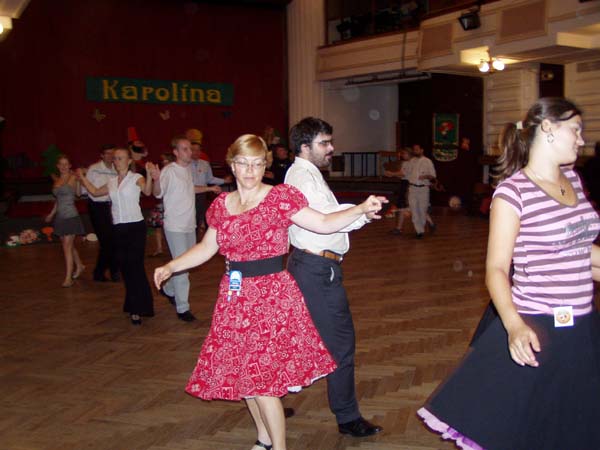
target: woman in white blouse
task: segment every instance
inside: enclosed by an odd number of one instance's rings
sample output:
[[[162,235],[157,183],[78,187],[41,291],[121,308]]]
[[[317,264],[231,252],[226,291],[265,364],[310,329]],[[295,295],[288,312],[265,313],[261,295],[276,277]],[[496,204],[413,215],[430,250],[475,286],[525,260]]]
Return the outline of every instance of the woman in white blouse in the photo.
[[[141,325],[141,316],[154,316],[152,292],[145,272],[144,261],[146,238],[146,224],[139,205],[140,191],[149,196],[152,191],[152,179],[149,173],[155,169],[153,163],[146,163],[146,177],[130,171],[131,156],[128,149],[118,148],[114,150],[114,164],[118,175],[110,179],[104,186],[97,188],[88,181],[82,169],[78,169],[77,173],[80,180],[91,195],[96,196],[109,195],[110,199],[118,261],[126,288],[126,293],[123,311],[129,313],[132,324]]]

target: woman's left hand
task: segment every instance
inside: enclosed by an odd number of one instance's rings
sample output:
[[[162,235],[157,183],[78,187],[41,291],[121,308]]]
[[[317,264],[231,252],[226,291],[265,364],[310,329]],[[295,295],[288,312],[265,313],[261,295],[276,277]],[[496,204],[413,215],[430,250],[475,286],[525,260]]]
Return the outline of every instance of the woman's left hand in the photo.
[[[168,265],[164,265],[155,269],[154,274],[154,281],[156,288],[160,290],[161,288],[162,283],[169,278],[170,278],[173,272],[172,271],[169,267]]]

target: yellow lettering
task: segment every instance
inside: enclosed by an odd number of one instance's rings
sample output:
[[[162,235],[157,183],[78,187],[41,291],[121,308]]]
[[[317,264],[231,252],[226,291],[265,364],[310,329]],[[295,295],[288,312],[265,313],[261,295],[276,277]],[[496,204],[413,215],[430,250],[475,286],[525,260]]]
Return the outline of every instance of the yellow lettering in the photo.
[[[196,88],[192,88],[190,92],[190,100],[191,102],[200,103],[204,103],[204,92],[202,89]]]
[[[172,88],[171,93],[172,99],[170,99],[174,102],[177,102],[178,100],[178,86],[176,82],[172,82],[171,84]]]
[[[156,88],[155,95],[156,99],[160,101],[167,101],[169,98],[169,91],[165,88],[158,88],[157,90]]]
[[[186,84],[185,83],[182,87],[182,92],[181,90],[182,98],[182,102],[187,102],[187,89],[188,85]]]
[[[109,85],[109,81],[103,78],[102,83],[102,92],[103,100],[117,100],[119,99],[115,88],[117,87],[118,81],[114,79]]]
[[[222,101],[221,96],[221,92],[218,90],[210,89],[208,90],[207,91],[207,101],[211,103],[221,103]]]
[[[143,101],[147,101],[149,96],[153,91],[154,93],[154,88],[150,86],[142,86],[142,99]]]
[[[123,86],[121,89],[122,98],[126,100],[130,100],[137,101],[138,99],[138,90],[136,86],[132,86],[128,85],[129,86]]]

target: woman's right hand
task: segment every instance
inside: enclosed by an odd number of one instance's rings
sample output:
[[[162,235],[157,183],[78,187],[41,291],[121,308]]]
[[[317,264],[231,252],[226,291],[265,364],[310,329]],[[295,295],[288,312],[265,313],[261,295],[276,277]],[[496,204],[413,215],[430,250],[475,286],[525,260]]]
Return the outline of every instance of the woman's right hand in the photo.
[[[162,283],[169,278],[170,278],[173,272],[172,271],[169,267],[168,265],[164,265],[155,269],[154,274],[154,282],[157,289],[160,290],[161,288]]]
[[[541,347],[537,335],[530,327],[523,322],[507,330],[508,334],[508,343],[510,355],[514,362],[515,362],[521,366],[527,365],[533,367],[538,367],[539,363],[536,358],[534,352],[541,352]]]
[[[77,178],[82,179],[85,177],[86,174],[84,170],[85,169],[79,168],[77,169],[76,170],[76,174]]]

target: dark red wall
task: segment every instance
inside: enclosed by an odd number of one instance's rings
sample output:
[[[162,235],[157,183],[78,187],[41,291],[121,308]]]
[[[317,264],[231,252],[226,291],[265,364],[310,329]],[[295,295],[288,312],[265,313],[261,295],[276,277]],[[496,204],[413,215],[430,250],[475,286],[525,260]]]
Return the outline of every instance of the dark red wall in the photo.
[[[55,144],[77,164],[88,164],[97,159],[99,145],[106,143],[125,144],[127,126],[134,126],[154,159],[169,148],[170,138],[190,128],[198,128],[204,132],[205,148],[214,161],[222,161],[227,147],[239,135],[245,133],[261,134],[268,123],[285,134],[287,121],[285,9],[280,7],[233,6],[174,0],[32,0],[6,39],[0,43],[0,115],[7,119],[1,134],[3,157],[25,152],[33,161],[40,161],[40,154],[51,144]],[[85,79],[89,76],[104,76],[152,79],[231,83],[234,88],[234,104],[230,107],[206,105],[167,105],[91,102],[85,99]],[[91,116],[96,108],[107,117],[99,123]],[[170,120],[163,120],[158,113],[170,110]]]
[[[474,185],[482,179],[483,166],[479,164],[478,159],[483,153],[482,131],[483,125],[483,82],[481,78],[439,74],[433,74],[430,80],[399,84],[399,120],[406,122],[407,137],[403,140],[409,145],[419,143],[424,147],[426,156],[434,162],[439,179],[446,189],[444,193],[432,192],[432,202],[439,205],[446,204],[449,196],[457,195],[465,202],[470,201]],[[470,151],[459,150],[458,158],[450,162],[439,162],[432,157],[433,137],[433,113],[459,113],[459,144],[462,137],[470,138]]]

